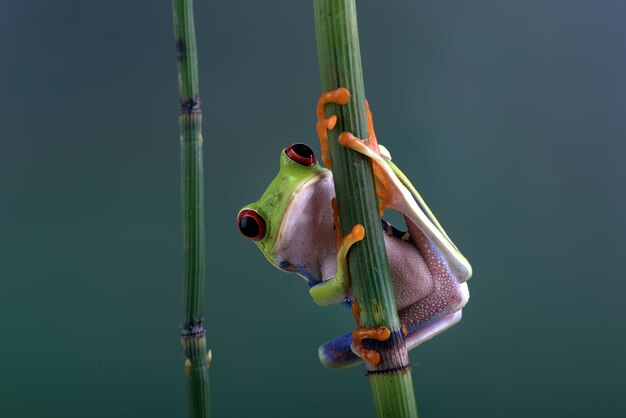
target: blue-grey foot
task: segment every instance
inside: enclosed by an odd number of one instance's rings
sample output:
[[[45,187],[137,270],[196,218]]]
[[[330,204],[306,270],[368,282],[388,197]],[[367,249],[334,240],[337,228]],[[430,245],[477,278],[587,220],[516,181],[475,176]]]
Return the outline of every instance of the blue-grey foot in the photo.
[[[319,347],[318,351],[319,359],[324,366],[330,368],[344,368],[354,366],[363,360],[353,353],[351,349],[352,339],[351,332],[344,335],[329,341]]]

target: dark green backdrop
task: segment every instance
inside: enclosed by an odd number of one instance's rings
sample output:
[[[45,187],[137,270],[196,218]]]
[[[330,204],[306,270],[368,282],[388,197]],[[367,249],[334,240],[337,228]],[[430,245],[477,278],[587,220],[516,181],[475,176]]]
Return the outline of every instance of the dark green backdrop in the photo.
[[[386,145],[474,266],[470,302],[459,325],[410,353],[421,417],[624,417],[625,411],[624,251],[626,92],[626,4],[622,0],[452,1],[358,2],[366,91],[373,108],[379,140]],[[178,326],[181,308],[181,247],[179,205],[178,95],[170,1],[4,0],[0,4],[0,416],[4,417],[183,417],[186,406]],[[342,307],[320,308],[310,299],[305,282],[272,268],[255,247],[238,234],[234,219],[241,205],[257,199],[276,172],[280,149],[296,140],[316,143],[314,107],[320,90],[311,1],[215,2],[208,0],[196,2],[206,151],[208,256],[207,324],[214,360],[211,377],[215,416],[345,417],[374,415],[367,381],[361,367],[339,372],[324,369],[316,358],[317,345],[354,327],[350,313]]]

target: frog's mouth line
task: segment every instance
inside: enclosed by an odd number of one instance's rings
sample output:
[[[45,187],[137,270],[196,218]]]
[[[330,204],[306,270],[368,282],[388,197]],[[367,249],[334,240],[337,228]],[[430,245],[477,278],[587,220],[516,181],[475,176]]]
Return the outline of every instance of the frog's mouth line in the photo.
[[[323,172],[318,174],[312,177],[308,180],[300,185],[298,188],[293,191],[291,195],[285,208],[285,215],[291,211],[294,201],[295,196],[304,188],[312,185],[324,179],[330,174],[330,170]],[[277,233],[277,238],[283,236],[283,230],[288,227],[284,221]],[[271,253],[274,249],[278,242],[278,239],[275,239],[272,247],[267,250],[267,253]]]

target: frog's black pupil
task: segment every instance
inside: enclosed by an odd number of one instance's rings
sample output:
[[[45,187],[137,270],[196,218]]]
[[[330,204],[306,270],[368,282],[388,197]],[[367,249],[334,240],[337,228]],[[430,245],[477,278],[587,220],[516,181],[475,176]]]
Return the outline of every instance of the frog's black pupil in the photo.
[[[299,164],[303,166],[311,166],[316,164],[316,161],[314,152],[308,145],[301,143],[296,143],[284,149],[285,153],[290,160]]]
[[[307,145],[302,143],[297,143],[292,146],[292,150],[298,155],[304,158],[310,159],[312,158],[314,154],[312,149]]]
[[[250,216],[244,216],[240,219],[239,226],[240,230],[245,236],[250,238],[254,238],[258,236],[260,231],[259,226],[257,220]]]

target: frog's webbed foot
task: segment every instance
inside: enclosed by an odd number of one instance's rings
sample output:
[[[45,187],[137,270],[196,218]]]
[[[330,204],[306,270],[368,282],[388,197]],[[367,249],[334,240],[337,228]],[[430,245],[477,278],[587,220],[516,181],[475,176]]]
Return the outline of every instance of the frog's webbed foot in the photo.
[[[363,344],[363,339],[375,339],[379,341],[385,341],[390,338],[391,334],[390,329],[387,327],[381,326],[373,328],[367,328],[359,325],[352,333],[352,341],[351,348],[354,353],[365,361],[375,365],[380,363],[380,353],[375,350],[366,348]],[[357,324],[360,324],[360,314],[358,305],[356,301],[353,301],[351,308]]]
[[[337,224],[338,235],[337,254],[336,258],[337,264],[337,271],[334,277],[310,288],[310,293],[315,302],[323,306],[333,303],[343,302],[350,287],[350,279],[347,259],[347,255],[352,245],[364,238],[365,232],[364,227],[360,224],[356,224],[347,235],[342,236],[339,228]],[[336,210],[336,204],[332,203],[335,214],[334,218],[337,223]]]
[[[335,127],[337,120],[337,115],[332,115],[326,118],[325,113],[325,105],[331,103],[342,105],[346,104],[350,98],[350,94],[348,90],[343,87],[323,93],[319,98],[316,111],[318,121],[316,125],[316,130],[320,141],[321,157],[324,163],[329,169],[332,168],[332,162],[329,155],[329,151],[327,130]]]

